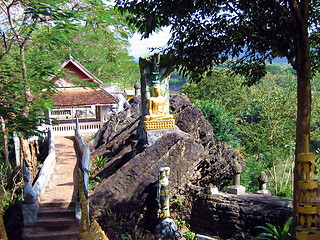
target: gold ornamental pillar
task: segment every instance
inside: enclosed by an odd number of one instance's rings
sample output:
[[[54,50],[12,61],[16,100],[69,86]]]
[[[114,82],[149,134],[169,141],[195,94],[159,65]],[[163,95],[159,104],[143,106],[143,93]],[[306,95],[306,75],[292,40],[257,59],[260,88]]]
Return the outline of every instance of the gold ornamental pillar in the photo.
[[[299,182],[299,187],[297,192],[298,196],[297,211],[298,215],[296,233],[296,238],[299,240],[320,240],[319,217],[319,207],[316,202],[317,194],[318,184],[317,180],[310,179],[314,173],[315,167],[315,154],[309,152],[309,136],[305,136],[305,152],[298,154],[298,164],[297,166]]]

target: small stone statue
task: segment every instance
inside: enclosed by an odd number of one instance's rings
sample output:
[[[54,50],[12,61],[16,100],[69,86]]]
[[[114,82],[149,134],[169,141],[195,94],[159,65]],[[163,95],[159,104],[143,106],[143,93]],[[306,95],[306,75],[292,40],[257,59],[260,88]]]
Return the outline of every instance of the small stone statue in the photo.
[[[267,174],[263,171],[262,170],[258,178],[259,186],[259,191],[257,191],[258,194],[262,194],[269,195],[271,194],[269,190],[266,189],[266,184],[268,180],[268,178]]]
[[[160,212],[159,214],[161,219],[165,219],[170,217],[169,204],[169,182],[168,178],[170,173],[170,168],[168,167],[163,167],[159,169],[158,174],[158,186],[157,199],[159,203],[160,207]]]
[[[235,164],[235,168],[236,174],[234,178],[234,184],[235,186],[239,186],[240,184],[240,177],[242,170],[242,168],[240,164],[236,161]]]
[[[236,174],[234,178],[234,185],[232,186],[227,187],[227,192],[229,193],[238,195],[245,194],[245,187],[240,184],[240,176],[242,171],[242,167],[239,162],[236,161],[234,167],[235,165],[235,170]]]
[[[159,84],[155,84],[154,87],[154,96],[149,98],[148,101],[148,107],[149,115],[146,115],[145,117],[145,121],[160,120],[168,120],[173,119],[173,115],[167,114],[166,115],[165,109],[166,99],[162,96],[160,94],[160,86]]]
[[[156,227],[159,240],[176,239],[177,239],[181,238],[181,234],[178,230],[177,226],[174,222],[170,217],[169,204],[169,179],[168,179],[170,172],[170,168],[168,167],[161,167],[158,172],[158,186],[157,199],[159,203],[159,216],[161,219],[161,223]]]
[[[141,86],[140,82],[138,82],[134,84],[135,94],[135,96],[140,96],[141,94]]]

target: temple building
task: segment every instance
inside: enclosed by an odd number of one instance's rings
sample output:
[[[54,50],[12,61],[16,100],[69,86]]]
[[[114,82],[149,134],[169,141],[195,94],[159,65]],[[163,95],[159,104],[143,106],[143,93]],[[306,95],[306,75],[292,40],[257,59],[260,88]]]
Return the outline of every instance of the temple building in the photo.
[[[48,111],[47,117],[52,120],[54,124],[53,128],[55,136],[60,134],[58,133],[64,132],[63,135],[70,135],[65,131],[69,131],[71,136],[73,133],[75,119],[78,118],[81,126],[86,125],[82,128],[88,132],[98,130],[103,123],[107,121],[111,113],[117,112],[118,106],[117,96],[108,92],[103,88],[104,84],[77,61],[71,57],[61,65],[61,73],[57,76],[50,77],[49,80],[53,80],[57,86],[57,92],[54,94],[53,99],[54,107]]]

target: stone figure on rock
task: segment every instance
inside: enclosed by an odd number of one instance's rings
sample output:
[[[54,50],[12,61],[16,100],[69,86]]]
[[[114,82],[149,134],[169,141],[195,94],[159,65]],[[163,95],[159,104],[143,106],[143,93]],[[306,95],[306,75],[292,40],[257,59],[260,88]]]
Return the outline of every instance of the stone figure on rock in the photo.
[[[158,174],[158,186],[157,199],[159,203],[159,208],[160,215],[159,213],[160,218],[165,219],[170,217],[169,204],[169,179],[168,179],[170,172],[170,168],[168,167],[163,167],[159,169]]]
[[[159,216],[161,220],[161,222],[156,228],[158,235],[158,236],[160,240],[171,239],[179,239],[181,238],[181,234],[178,230],[177,226],[174,222],[170,217],[169,202],[169,180],[170,168],[168,167],[161,167],[158,172],[158,187],[157,198],[159,205]]]

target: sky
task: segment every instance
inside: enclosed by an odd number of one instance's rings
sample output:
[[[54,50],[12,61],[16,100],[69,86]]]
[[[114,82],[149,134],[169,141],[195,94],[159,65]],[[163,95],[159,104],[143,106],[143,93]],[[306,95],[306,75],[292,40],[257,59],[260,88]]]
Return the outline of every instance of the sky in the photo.
[[[158,33],[155,33],[151,35],[148,39],[142,39],[141,41],[141,35],[139,34],[134,34],[132,38],[130,39],[129,39],[131,46],[130,48],[129,46],[129,54],[133,56],[137,62],[140,56],[145,56],[151,54],[151,50],[148,48],[157,47],[161,47],[165,46],[170,37],[170,29],[171,28],[167,27]]]

